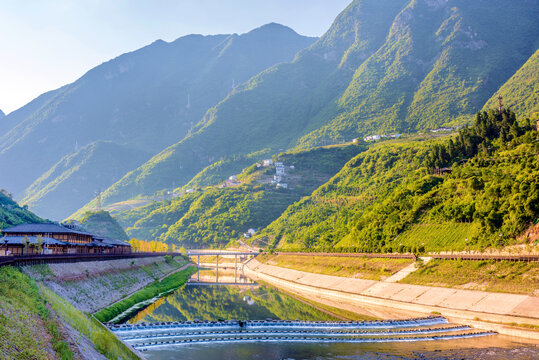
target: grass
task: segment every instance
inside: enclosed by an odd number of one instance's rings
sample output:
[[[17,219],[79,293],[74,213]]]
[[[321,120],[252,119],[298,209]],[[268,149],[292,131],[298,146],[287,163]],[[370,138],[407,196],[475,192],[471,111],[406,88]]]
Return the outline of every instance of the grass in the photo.
[[[120,359],[127,360],[140,358],[135,354],[100,323],[90,315],[84,313],[78,310],[69,303],[44,286],[41,286],[42,293],[56,313],[78,331],[90,339],[97,351],[109,359]]]
[[[447,223],[443,224],[419,224],[404,232],[398,236],[396,241],[400,244],[409,247],[419,247],[428,244],[429,250],[434,251],[445,250],[449,248],[456,250],[463,250],[467,248],[467,243],[477,232],[476,225],[469,223]]]
[[[27,276],[18,270],[11,267],[1,267],[0,275],[0,359],[51,359],[50,349],[54,351],[58,359],[67,360],[72,359],[73,353],[60,331],[57,322],[48,308],[35,283]]]
[[[345,257],[290,255],[281,255],[261,254],[256,258],[262,263],[313,273],[355,278],[359,278],[380,281],[390,276],[412,263],[411,259],[370,258],[362,257]]]
[[[533,295],[538,295],[539,283],[539,264],[536,262],[524,262],[496,261],[492,260],[486,261],[454,260],[433,260],[423,265],[416,271],[410,274],[399,282],[403,283],[477,290],[496,292],[502,292]]]
[[[139,291],[125,299],[110,306],[94,314],[97,319],[102,322],[108,322],[114,319],[119,315],[124,313],[129,309],[138,304],[174,290],[180,287],[186,283],[188,279],[196,270],[193,266],[186,269],[172,274],[160,281],[156,281]]]

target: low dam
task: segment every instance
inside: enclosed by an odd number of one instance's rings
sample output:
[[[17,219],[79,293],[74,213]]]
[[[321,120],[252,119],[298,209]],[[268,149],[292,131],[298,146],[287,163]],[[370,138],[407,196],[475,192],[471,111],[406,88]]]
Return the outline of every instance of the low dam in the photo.
[[[299,321],[265,320],[193,321],[150,324],[143,323],[132,325],[128,324],[108,326],[112,331],[136,349],[144,351],[152,348],[193,344],[238,342],[247,343],[257,342],[350,343],[406,342],[421,341],[453,340],[492,335],[495,332],[483,331],[476,331],[468,326],[449,324],[445,318],[438,316],[394,321],[351,321],[347,322],[327,321]]]

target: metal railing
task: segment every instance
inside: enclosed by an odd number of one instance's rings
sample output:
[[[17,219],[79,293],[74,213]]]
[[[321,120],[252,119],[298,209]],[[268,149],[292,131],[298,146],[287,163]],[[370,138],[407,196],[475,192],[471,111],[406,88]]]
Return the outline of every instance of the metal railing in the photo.
[[[102,261],[133,258],[154,257],[160,257],[168,255],[173,256],[180,256],[180,253],[160,252],[151,253],[149,252],[133,252],[129,253],[96,254],[34,254],[22,255],[0,256],[0,266],[10,265],[17,266],[34,265],[38,264],[55,263],[83,262],[84,261]]]

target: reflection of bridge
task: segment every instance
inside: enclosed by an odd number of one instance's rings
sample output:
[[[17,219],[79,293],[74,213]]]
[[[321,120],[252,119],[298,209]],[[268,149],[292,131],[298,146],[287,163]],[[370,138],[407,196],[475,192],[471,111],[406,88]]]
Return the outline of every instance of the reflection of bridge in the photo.
[[[197,277],[196,281],[189,281],[188,284],[195,285],[237,285],[241,284],[244,285],[250,283],[242,282],[238,282],[238,256],[243,270],[243,263],[244,261],[257,255],[257,253],[252,252],[208,250],[190,250],[186,252],[190,261],[195,257],[197,258]],[[200,273],[201,265],[200,260],[201,256],[206,257],[211,257],[215,256],[216,260],[215,264],[216,272],[215,282],[200,282]],[[219,283],[219,257],[234,257],[234,282]],[[231,266],[225,266],[225,268],[230,268]]]
[[[459,339],[495,334],[491,332],[478,332],[466,325],[450,325],[445,318],[438,316],[431,317],[392,321],[325,322],[270,320],[231,321],[193,321],[150,324],[118,325],[110,327],[113,332],[135,348],[139,350],[145,350],[156,347],[176,345],[233,342],[328,342],[355,343],[420,341]]]

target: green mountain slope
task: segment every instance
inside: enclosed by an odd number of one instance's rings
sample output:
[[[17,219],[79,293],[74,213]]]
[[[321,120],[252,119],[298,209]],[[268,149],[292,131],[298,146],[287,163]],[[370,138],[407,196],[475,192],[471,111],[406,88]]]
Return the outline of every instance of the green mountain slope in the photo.
[[[510,107],[517,113],[527,117],[532,117],[534,113],[539,112],[539,50],[537,50],[530,58],[489,100],[484,107],[486,109],[498,106],[498,95],[502,95],[504,105]]]
[[[325,138],[347,137],[370,133],[409,132],[463,123],[467,117],[479,110],[492,95],[529,57],[539,46],[539,26],[536,19],[539,15],[539,2],[527,1],[509,4],[505,1],[412,1],[394,20],[385,44],[359,67],[348,87],[339,101],[339,114],[324,127],[305,137],[302,141],[310,144]],[[500,9],[504,11],[504,17],[518,19],[518,26],[503,26],[490,20],[499,15]]]
[[[367,134],[424,130],[450,124],[463,124],[521,67],[536,50],[539,44],[539,25],[535,19],[539,14],[539,2],[535,0],[522,1],[508,6],[506,1],[433,1],[427,0],[393,1],[357,0],[341,13],[327,33],[309,48],[301,51],[291,63],[280,64],[256,76],[238,88],[217,106],[209,110],[190,136],[165,150],[109,188],[104,195],[106,203],[121,201],[138,194],[150,194],[174,183],[182,186],[209,163],[224,156],[242,155],[266,149],[274,153],[291,148],[307,148],[330,142],[339,142]],[[504,7],[508,18],[518,19],[518,26],[501,26],[492,21]]]
[[[11,195],[5,189],[0,189],[0,230],[16,225],[24,223],[37,223],[44,222],[44,220],[28,210],[26,207],[21,207],[13,200]]]
[[[281,181],[287,183],[288,189],[278,188],[271,182],[276,171],[274,166],[263,167],[260,163],[250,166],[237,176],[237,184],[229,183],[227,187],[214,186],[185,194],[176,199],[152,204],[133,210],[113,214],[126,229],[129,236],[142,239],[157,239],[170,243],[176,243],[186,247],[198,247],[221,246],[238,239],[250,228],[258,229],[264,227],[279,216],[291,204],[308,195],[332,176],[350,159],[363,149],[363,146],[347,145],[281,154],[274,159],[284,163],[286,174]]]
[[[33,183],[26,191],[26,196],[21,202],[42,215],[52,219],[62,220],[85,204],[95,196],[95,192],[104,189],[122,177],[126,172],[139,165],[149,158],[150,154],[143,151],[109,142],[95,142],[70,155],[63,158]]]
[[[85,146],[96,141],[112,141],[124,145],[128,145],[154,154],[184,138],[192,126],[198,122],[208,108],[215,105],[230,92],[234,84],[239,84],[272,65],[284,61],[290,61],[298,51],[310,45],[316,39],[299,35],[291,29],[277,24],[268,24],[245,34],[219,35],[211,36],[189,35],[168,43],[160,40],[133,52],[122,55],[92,69],[75,82],[43,95],[24,107],[8,115],[2,122],[5,126],[0,134],[0,165],[4,171],[0,172],[0,183],[9,188],[17,195],[63,157],[72,153],[77,146]]]
[[[91,212],[87,212],[77,223],[92,234],[113,239],[125,241],[129,240],[129,238],[123,229],[119,224],[107,211],[101,210],[102,211]]]
[[[529,123],[517,126],[514,114],[505,110],[502,119],[495,112],[478,114],[473,127],[462,130],[458,135],[450,140],[412,141],[400,141],[380,144],[357,156],[345,165],[337,175],[307,198],[293,205],[257,236],[263,244],[267,242],[282,248],[295,249],[342,249],[373,252],[483,249],[513,243],[524,230],[539,219],[539,173],[537,133]],[[443,166],[451,166],[452,174],[434,175],[433,170]]]
[[[124,200],[136,194],[151,194],[174,183],[178,186],[186,183],[208,165],[224,157],[251,153],[266,149],[274,153],[293,147],[298,137],[319,127],[334,110],[334,102],[345,89],[357,67],[383,44],[388,30],[395,16],[406,5],[407,0],[367,0],[353,2],[336,20],[328,32],[309,48],[301,51],[291,63],[284,63],[268,69],[237,88],[223,101],[214,108],[209,110],[190,136],[161,152],[142,166],[127,175],[103,194],[104,201],[108,204]]]

